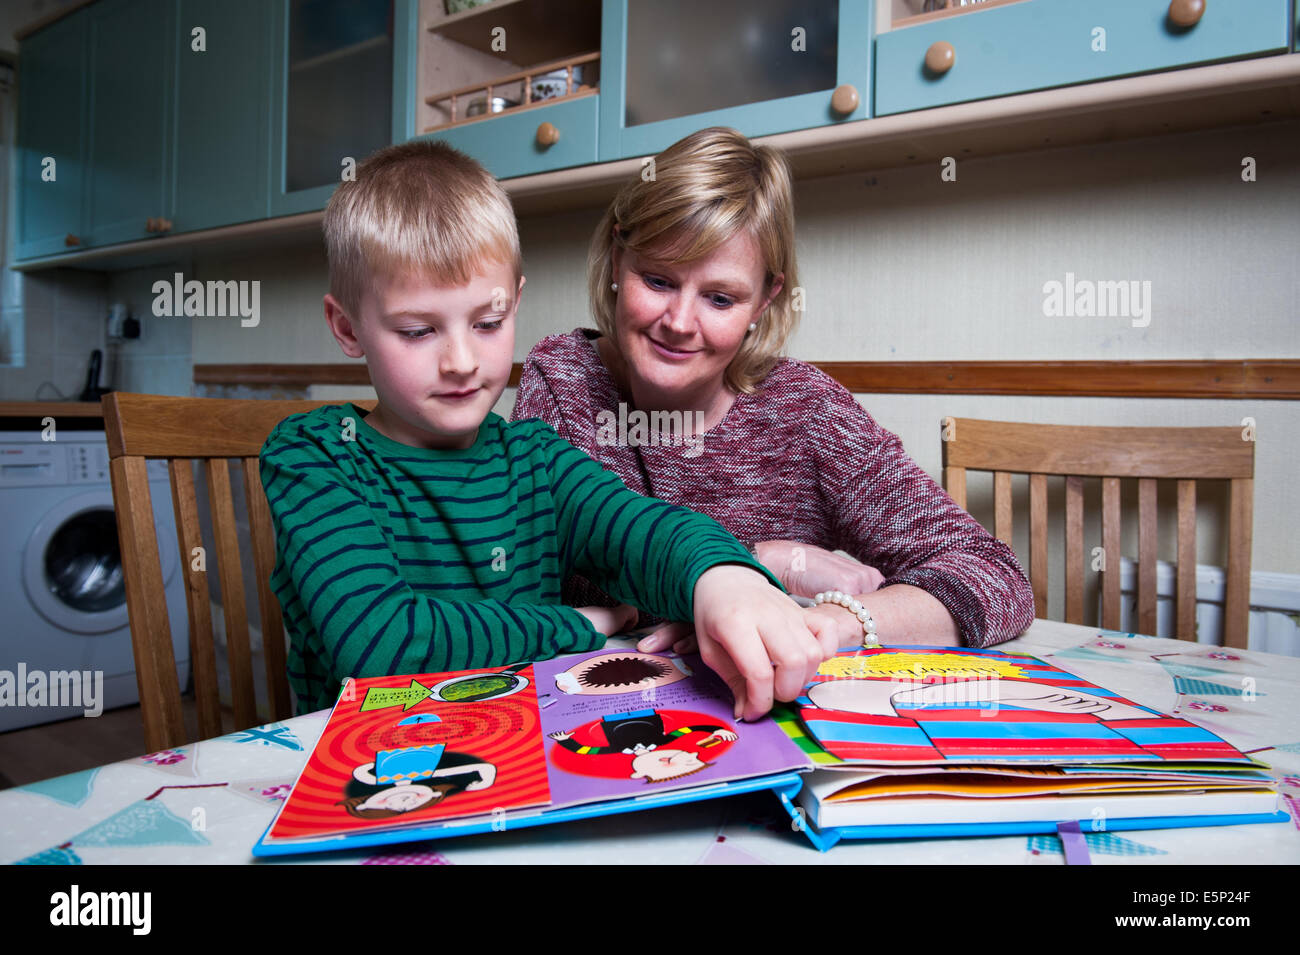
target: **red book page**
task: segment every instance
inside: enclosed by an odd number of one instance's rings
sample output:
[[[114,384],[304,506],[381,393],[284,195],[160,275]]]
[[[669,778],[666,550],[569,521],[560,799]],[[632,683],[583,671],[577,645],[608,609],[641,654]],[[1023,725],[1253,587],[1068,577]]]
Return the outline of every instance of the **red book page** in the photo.
[[[532,667],[522,668],[495,668],[416,676],[391,676],[356,679],[344,691],[300,777],[270,831],[268,839],[294,839],[373,829],[385,829],[551,803]],[[467,683],[455,678],[489,674],[486,682]]]

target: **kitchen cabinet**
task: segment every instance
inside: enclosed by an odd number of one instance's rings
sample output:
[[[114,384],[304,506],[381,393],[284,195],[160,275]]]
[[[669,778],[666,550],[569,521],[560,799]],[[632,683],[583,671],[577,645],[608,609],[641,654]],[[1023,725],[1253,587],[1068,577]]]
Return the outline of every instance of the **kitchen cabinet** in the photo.
[[[474,157],[497,178],[502,179],[597,162],[598,96],[589,96],[545,106],[515,115],[500,116],[436,132],[421,138],[440,139]],[[549,136],[554,136],[554,142],[548,142]]]
[[[23,40],[19,84],[15,192],[15,256],[20,259],[56,254],[80,247],[85,239],[83,213],[86,149],[87,73],[86,66],[87,16],[70,16]]]
[[[269,161],[270,15],[263,0],[100,0],[23,39],[20,66],[19,173],[15,187],[18,214],[16,258],[20,260],[198,230],[266,217]],[[56,181],[41,180],[42,163],[47,155],[56,159]],[[202,50],[195,49],[194,28],[202,27]]]
[[[873,2],[867,0],[680,0],[602,0],[602,49],[604,80],[601,96],[599,157],[605,161],[656,153],[694,130],[715,125],[730,126],[752,137],[866,118],[871,71]]]
[[[89,89],[87,123],[86,245],[94,247],[150,237],[154,221],[172,216],[170,188],[171,111],[174,87],[170,80],[175,61],[174,4],[166,0],[104,0],[89,7]]]
[[[185,233],[269,216],[271,46],[272,7],[263,0],[178,0],[176,20],[176,95],[172,230]],[[195,29],[201,29],[202,49],[196,49]]]
[[[442,140],[474,157],[496,177],[503,179],[594,163],[598,160],[597,138],[602,65],[600,4],[591,0],[498,0],[491,4],[444,16],[435,9],[425,47],[434,77],[421,102],[421,138]]]
[[[405,141],[413,137],[418,0],[278,0],[272,4],[271,45],[272,70],[271,111],[270,215],[276,216],[322,209],[353,161],[357,165],[369,154],[392,143]]]
[[[1198,18],[1193,0],[1020,0],[925,20],[882,33],[876,40],[874,115],[883,116],[961,102],[1244,57],[1286,52],[1289,44],[1289,0],[1208,0]],[[1184,27],[1174,24],[1182,12],[1196,21]]]

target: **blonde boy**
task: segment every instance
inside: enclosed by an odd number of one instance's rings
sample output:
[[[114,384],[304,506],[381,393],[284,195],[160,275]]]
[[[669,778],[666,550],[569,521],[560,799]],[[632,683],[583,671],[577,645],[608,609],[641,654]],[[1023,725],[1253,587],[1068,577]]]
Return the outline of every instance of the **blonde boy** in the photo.
[[[636,493],[537,419],[508,423],[491,411],[507,385],[514,353],[514,324],[524,283],[515,221],[508,197],[479,164],[441,143],[415,142],[380,150],[335,190],[323,219],[331,279],[323,310],[332,333],[348,357],[364,357],[379,401],[370,414],[348,402],[289,417],[274,430],[261,451],[260,469],[277,536],[277,560],[271,581],[290,633],[289,678],[303,712],[331,706],[345,677],[490,667],[598,648],[643,609],[669,620],[694,621],[703,659],[725,678],[737,696],[736,716],[753,720],[770,708],[773,695],[791,701],[835,646],[782,590],[778,580],[711,518]],[[628,603],[616,608],[572,608],[560,604],[560,583],[575,570]]]

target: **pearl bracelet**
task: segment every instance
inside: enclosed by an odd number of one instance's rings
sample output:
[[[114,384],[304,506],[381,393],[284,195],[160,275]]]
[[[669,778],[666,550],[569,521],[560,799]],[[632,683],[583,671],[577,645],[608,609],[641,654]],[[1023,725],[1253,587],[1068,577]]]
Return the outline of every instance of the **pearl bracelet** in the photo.
[[[831,603],[844,607],[856,616],[863,625],[864,635],[862,646],[866,649],[882,648],[876,637],[876,623],[867,609],[857,600],[850,595],[837,590],[819,593],[815,597],[816,604]]]

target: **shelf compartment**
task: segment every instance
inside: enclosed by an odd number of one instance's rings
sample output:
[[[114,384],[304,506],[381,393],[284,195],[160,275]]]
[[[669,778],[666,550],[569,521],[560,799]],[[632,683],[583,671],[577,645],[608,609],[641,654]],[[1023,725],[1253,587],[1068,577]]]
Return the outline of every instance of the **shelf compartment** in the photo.
[[[598,92],[598,76],[600,53],[595,51],[541,64],[532,68],[426,97],[425,103],[446,117],[445,121],[429,126],[421,131],[426,134],[483,120],[493,119],[535,108],[593,95]],[[566,92],[562,95],[540,99],[533,99],[532,88],[534,80],[562,70],[566,73]],[[514,104],[494,112],[490,108],[470,116],[468,111],[477,99],[484,99],[488,108],[496,96],[511,100]],[[574,79],[575,68],[582,69],[582,83]]]

